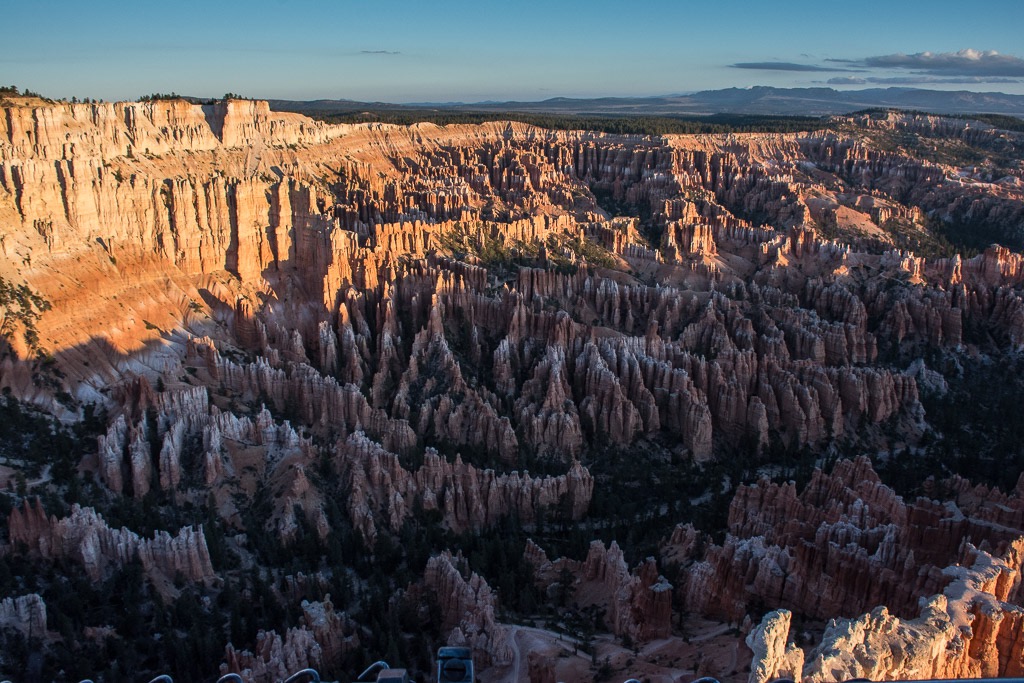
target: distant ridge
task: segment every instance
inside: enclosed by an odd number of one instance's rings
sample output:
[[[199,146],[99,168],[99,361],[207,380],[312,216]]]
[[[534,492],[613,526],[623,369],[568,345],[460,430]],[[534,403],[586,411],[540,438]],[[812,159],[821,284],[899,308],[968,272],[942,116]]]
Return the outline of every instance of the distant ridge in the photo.
[[[738,88],[704,91],[691,94],[650,97],[608,97],[579,99],[559,97],[534,102],[519,101],[464,103],[421,103],[406,105],[356,102],[349,100],[319,100],[304,102],[281,100],[270,100],[272,109],[300,112],[429,109],[471,112],[509,111],[558,114],[649,115],[669,116],[723,113],[771,115],[805,115],[818,116],[847,113],[869,108],[897,108],[948,114],[991,113],[1024,117],[1024,96],[993,92],[945,91],[908,88],[884,88],[844,91],[827,88],[779,88],[758,86],[748,89]]]

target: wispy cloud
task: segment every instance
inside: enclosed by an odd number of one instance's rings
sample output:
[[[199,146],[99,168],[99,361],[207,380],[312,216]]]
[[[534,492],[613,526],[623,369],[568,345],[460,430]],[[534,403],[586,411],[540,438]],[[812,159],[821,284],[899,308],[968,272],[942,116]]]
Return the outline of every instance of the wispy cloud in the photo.
[[[788,62],[742,62],[729,65],[733,68],[759,70],[768,70],[798,72],[840,72],[851,71],[851,69],[810,64],[804,64]]]
[[[885,77],[833,77],[826,82],[831,85],[863,85],[867,84],[890,85],[920,85],[959,84],[965,85],[986,83],[993,84],[1008,84],[1019,83],[1020,79],[1004,77],[939,77],[923,75],[909,75],[905,76]]]
[[[910,54],[897,54],[869,57],[862,61],[865,66],[876,68],[892,68],[913,70],[917,73],[939,76],[1015,77],[1024,77],[1024,59],[992,51],[981,51],[973,49],[965,49],[957,52],[938,53],[926,52]]]
[[[370,55],[398,55],[402,53],[400,51],[378,50],[361,50],[359,54]]]
[[[956,52],[924,52],[909,54],[899,53],[854,59],[844,58],[826,58],[816,63],[805,63],[774,61],[744,62],[729,65],[734,68],[791,72],[837,72],[862,75],[842,75],[833,77],[825,82],[830,85],[961,85],[986,84],[1024,84],[1024,58],[989,50],[964,49]],[[811,55],[800,55],[810,60]]]

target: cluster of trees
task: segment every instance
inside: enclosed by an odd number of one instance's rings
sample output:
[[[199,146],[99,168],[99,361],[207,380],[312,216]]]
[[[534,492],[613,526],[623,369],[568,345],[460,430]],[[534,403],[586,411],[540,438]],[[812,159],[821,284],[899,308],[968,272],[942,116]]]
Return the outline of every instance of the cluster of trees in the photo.
[[[232,92],[228,92],[219,100],[215,98],[206,98],[206,99],[176,94],[173,90],[171,93],[164,93],[156,92],[146,95],[140,96],[137,101],[144,102],[183,100],[193,103],[205,104],[206,105],[213,104],[219,101],[224,101],[233,99],[238,100],[251,100],[252,98],[246,97]]]
[[[866,235],[858,230],[842,230],[834,219],[812,223],[817,231],[825,238],[840,241],[851,245],[858,250],[874,254],[880,254],[895,249],[912,251],[916,255],[930,259],[947,258],[959,254],[964,258],[971,258],[997,239],[985,241],[985,235],[994,236],[991,228],[978,233],[962,229],[959,225],[934,218],[927,219],[923,229],[908,219],[891,218],[880,226],[889,239]]]
[[[25,284],[16,285],[0,276],[0,349],[6,351],[13,336],[20,326],[25,344],[33,354],[41,351],[36,323],[40,315],[51,308],[51,304]]]
[[[948,385],[948,392],[922,391],[921,400],[933,431],[926,435],[922,448],[904,452],[892,468],[894,476],[900,476],[898,484],[908,491],[920,486],[927,476],[942,478],[956,473],[978,483],[997,486],[1004,491],[1012,491],[1024,469],[1024,417],[1020,410],[1020,397],[1024,391],[1024,359],[1016,355],[1009,355],[994,361],[983,358],[958,357],[930,354],[927,366],[944,372]],[[972,332],[979,337],[988,336],[984,329]]]
[[[172,100],[185,99],[184,97],[172,91],[171,93],[165,93],[155,92],[147,95],[143,95],[138,98],[138,101],[143,102],[166,101]]]
[[[26,97],[31,97],[42,98],[43,96],[38,93],[28,89],[20,91],[18,87],[14,85],[10,85],[8,86],[0,86],[0,97],[10,96],[15,97],[19,96]]]
[[[979,121],[996,127],[1000,129],[1017,132],[1024,132],[1024,119],[1014,116],[995,114],[970,114],[956,117],[960,118]]]
[[[485,225],[475,228],[458,222],[453,228],[440,237],[439,244],[442,250],[461,260],[469,255],[477,258],[493,273],[501,279],[513,277],[518,268],[524,266],[536,267],[546,265],[560,272],[575,272],[579,264],[562,254],[565,249],[577,257],[583,257],[589,265],[610,268],[616,265],[615,256],[595,241],[585,236],[550,235],[543,244],[539,241],[527,242],[499,237]],[[542,245],[546,251],[546,264],[542,264],[539,260]]]
[[[40,477],[45,467],[49,469],[49,476],[54,482],[70,487],[71,502],[80,502],[81,482],[76,470],[77,464],[84,455],[95,451],[97,434],[105,427],[104,419],[91,405],[85,407],[83,420],[72,425],[64,425],[29,405],[15,399],[11,394],[10,388],[4,388],[0,401],[0,461],[19,471],[19,489],[23,489],[25,477]],[[0,526],[6,521],[6,516],[0,508]],[[11,500],[0,495],[0,502]]]
[[[942,116],[964,120],[982,122],[1004,130],[1020,132],[1024,130],[1024,118],[1010,115],[987,113],[961,114],[938,114],[917,110],[910,110],[879,108],[869,108],[849,114],[849,116],[866,115],[876,119],[883,118],[894,112],[910,115],[923,116]]]
[[[330,123],[357,123],[376,122],[403,125],[425,122],[441,125],[474,124],[497,121],[513,121],[555,130],[592,130],[615,134],[661,135],[668,134],[792,133],[834,128],[842,123],[830,116],[799,116],[721,113],[708,115],[568,114],[509,111],[473,111],[469,110],[400,108],[390,106],[357,110],[328,109],[314,110],[299,108],[294,110]],[[1012,116],[993,114],[956,115],[955,118],[980,121],[1010,131],[1024,131],[1024,119]],[[891,114],[890,109],[868,109],[848,115],[852,117],[865,114],[880,117]],[[901,111],[901,113],[935,116],[926,112]],[[289,110],[287,103],[275,103],[278,109]]]
[[[404,125],[427,122],[439,125],[470,124],[498,121],[513,121],[553,130],[590,130],[616,134],[661,135],[666,134],[718,134],[760,132],[786,133],[821,129],[827,125],[828,119],[824,117],[717,114],[705,116],[591,115],[574,115],[508,111],[480,112],[452,110],[384,108],[360,111],[319,110],[301,112],[321,120],[332,123],[354,123],[377,122]]]

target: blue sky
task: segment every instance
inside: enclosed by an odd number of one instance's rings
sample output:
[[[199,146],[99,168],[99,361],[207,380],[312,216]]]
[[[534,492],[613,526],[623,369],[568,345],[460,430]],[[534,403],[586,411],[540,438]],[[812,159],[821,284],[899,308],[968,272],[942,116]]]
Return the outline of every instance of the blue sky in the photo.
[[[486,1],[326,0],[179,0],[175,2],[83,0],[22,0],[4,10],[6,30],[0,45],[0,83],[30,88],[52,97],[131,99],[154,91],[217,97],[229,91],[252,97],[296,99],[335,98],[397,102],[428,101],[534,100],[555,97],[654,95],[757,85],[857,88],[897,85],[1024,94],[1024,0],[957,1],[875,0],[769,2],[765,0],[683,0],[495,3]]]

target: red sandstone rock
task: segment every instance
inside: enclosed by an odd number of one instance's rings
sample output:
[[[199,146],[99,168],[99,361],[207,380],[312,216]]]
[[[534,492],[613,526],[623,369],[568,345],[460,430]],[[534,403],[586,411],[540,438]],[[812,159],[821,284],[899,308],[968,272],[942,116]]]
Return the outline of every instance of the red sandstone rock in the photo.
[[[826,683],[858,677],[869,677],[875,680],[901,680],[1015,676],[1021,672],[1024,659],[1019,629],[1024,620],[1024,611],[1016,604],[1022,541],[1018,538],[999,559],[969,546],[965,551],[964,563],[948,567],[943,572],[952,580],[942,593],[923,600],[918,618],[900,619],[882,605],[857,618],[832,620],[826,629],[821,642],[808,653],[802,670],[795,677],[811,683]],[[754,671],[759,674],[780,671],[777,656],[781,651],[778,646],[765,648],[755,647]],[[766,616],[761,628],[774,634],[772,642],[784,644],[789,625],[776,612]],[[803,659],[799,650],[792,650],[794,663]]]
[[[145,571],[153,578],[162,577],[165,581],[172,580],[179,575],[190,581],[206,581],[215,577],[202,527],[184,527],[174,536],[164,531],[156,532],[153,539],[143,539],[127,529],[112,530],[94,510],[74,505],[70,516],[59,520],[46,515],[38,499],[35,505],[27,504],[25,508],[12,510],[9,520],[9,532],[12,543],[26,545],[30,551],[49,559],[69,559],[81,564],[93,582],[102,579],[110,566],[122,566],[136,559],[140,561]]]
[[[740,487],[730,507],[728,536],[723,546],[711,546],[701,555],[694,555],[699,534],[690,528],[679,527],[662,552],[667,560],[691,564],[676,581],[687,608],[739,621],[753,600],[822,618],[846,614],[852,615],[883,603],[898,614],[914,614],[919,599],[941,591],[950,581],[943,568],[961,554],[963,538],[983,538],[1001,548],[1019,535],[1020,527],[994,528],[985,517],[1005,505],[981,503],[962,511],[951,503],[943,505],[922,498],[909,505],[879,481],[866,458],[838,463],[830,476],[817,472],[799,497],[792,485],[762,484]],[[1020,512],[1001,516],[1006,522],[1016,522]],[[1024,506],[1014,498],[1015,509]]]
[[[248,680],[270,683],[283,679],[305,668],[321,669],[337,665],[345,654],[358,648],[360,644],[354,623],[343,613],[336,612],[328,596],[323,602],[302,601],[302,613],[299,626],[287,630],[283,637],[273,631],[259,631],[254,650],[237,651],[229,642],[225,654],[225,662],[220,666],[221,674],[238,673]]]
[[[11,628],[20,632],[27,638],[45,638],[47,631],[46,605],[39,594],[33,593],[16,597],[7,597],[0,601],[0,628]]]
[[[337,447],[338,467],[350,490],[348,509],[357,527],[368,542],[374,542],[380,526],[397,533],[405,519],[418,505],[427,510],[441,510],[445,524],[457,533],[483,529],[512,514],[525,523],[531,523],[539,510],[564,507],[573,521],[581,519],[587,511],[595,482],[588,471],[576,461],[565,476],[533,478],[527,473],[498,474],[491,469],[481,470],[457,458],[450,463],[430,448],[425,452],[423,466],[413,473],[403,469],[397,457],[358,432]]]
[[[752,667],[748,683],[764,683],[781,678],[799,680],[802,675],[804,660],[803,650],[788,642],[792,614],[787,610],[777,610],[766,615],[760,624],[752,630],[746,639],[746,643],[753,653]]]
[[[220,492],[224,515],[234,513],[226,492],[266,483],[277,501],[267,525],[287,540],[298,529],[297,506],[322,538],[330,532],[310,466],[335,443],[340,468],[353,491],[348,509],[364,538],[398,527],[416,505],[441,510],[452,530],[479,529],[510,513],[528,521],[538,508],[564,504],[575,520],[584,515],[595,483],[576,458],[605,443],[622,449],[647,436],[671,437],[699,462],[738,444],[762,449],[775,434],[790,448],[819,446],[849,436],[871,441],[881,423],[896,420],[912,432],[924,424],[915,374],[877,363],[889,350],[911,344],[956,349],[980,329],[998,350],[1024,346],[1024,259],[996,245],[975,258],[927,259],[893,249],[878,255],[822,238],[809,222],[857,214],[870,221],[921,221],[925,214],[1017,226],[1024,210],[1020,186],[951,181],[951,170],[829,131],[790,135],[644,137],[545,131],[518,124],[467,126],[329,126],[270,111],[266,103],[233,101],[207,109],[181,102],[12,107],[0,119],[0,244],[9,268],[53,304],[39,319],[40,338],[67,372],[66,388],[78,399],[104,402],[114,415],[95,457],[84,462],[112,492],[142,497],[155,485],[167,494],[198,480]],[[941,569],[975,552],[960,541],[967,534],[1004,548],[1022,528],[1020,498],[961,486],[959,506],[898,499],[860,460],[815,477],[804,492],[765,483],[739,489],[730,512],[730,538],[702,552],[698,532],[681,527],[664,552],[689,567],[675,583],[688,608],[740,620],[753,600],[820,616],[861,613],[884,601],[893,612],[867,618],[865,631],[896,628],[893,615],[914,616],[918,599],[949,589],[963,578]],[[58,522],[30,508],[11,515],[11,532],[47,557],[71,556],[98,577],[107,565],[138,555],[152,572],[209,576],[201,531],[145,541],[109,529],[86,509]],[[650,561],[632,573],[604,547],[589,567],[609,602],[611,627],[638,640],[656,636],[669,619],[664,586]],[[955,674],[1007,670],[1020,624],[1015,611],[973,596],[971,646],[954,652]],[[944,119],[895,115],[855,120],[864,127],[992,143],[992,131]],[[55,405],[51,391],[36,386],[23,343],[0,366],[0,384],[41,405]],[[604,216],[592,191],[648,209],[663,238],[656,250],[635,227]],[[261,661],[313,662],[320,640],[300,632],[261,639]],[[478,465],[493,456],[509,467],[523,453],[573,464],[563,478],[496,473]],[[575,273],[521,267],[513,278],[461,251],[489,250],[577,267]],[[396,457],[422,450],[429,439],[464,454],[452,463],[428,450],[422,469],[405,472]],[[589,240],[607,248],[618,270],[585,267],[571,240]],[[452,632],[487,651],[501,648],[472,621]],[[1009,573],[999,570],[971,591],[1003,591]],[[925,627],[942,627],[941,615],[927,614]],[[740,216],[764,216],[769,224],[756,227]],[[176,388],[154,391],[156,377]]]
[[[465,561],[460,557],[454,557],[447,551],[428,560],[424,578],[424,585],[437,596],[441,610],[443,631],[449,632],[448,643],[452,645],[472,647],[474,655],[474,661],[484,667],[494,664],[507,664],[512,662],[513,651],[508,628],[495,620],[496,598],[488,584],[474,572],[465,579],[456,565]]]
[[[672,585],[660,575],[654,558],[648,558],[631,573],[620,549],[614,540],[608,548],[599,541],[592,541],[586,558],[582,563],[564,559],[551,562],[540,548],[530,541],[526,546],[526,559],[533,565],[539,582],[548,589],[563,580],[562,574],[565,570],[575,577],[574,602],[585,605],[599,605],[604,608],[606,626],[617,635],[627,637],[638,643],[669,637],[671,631]]]

